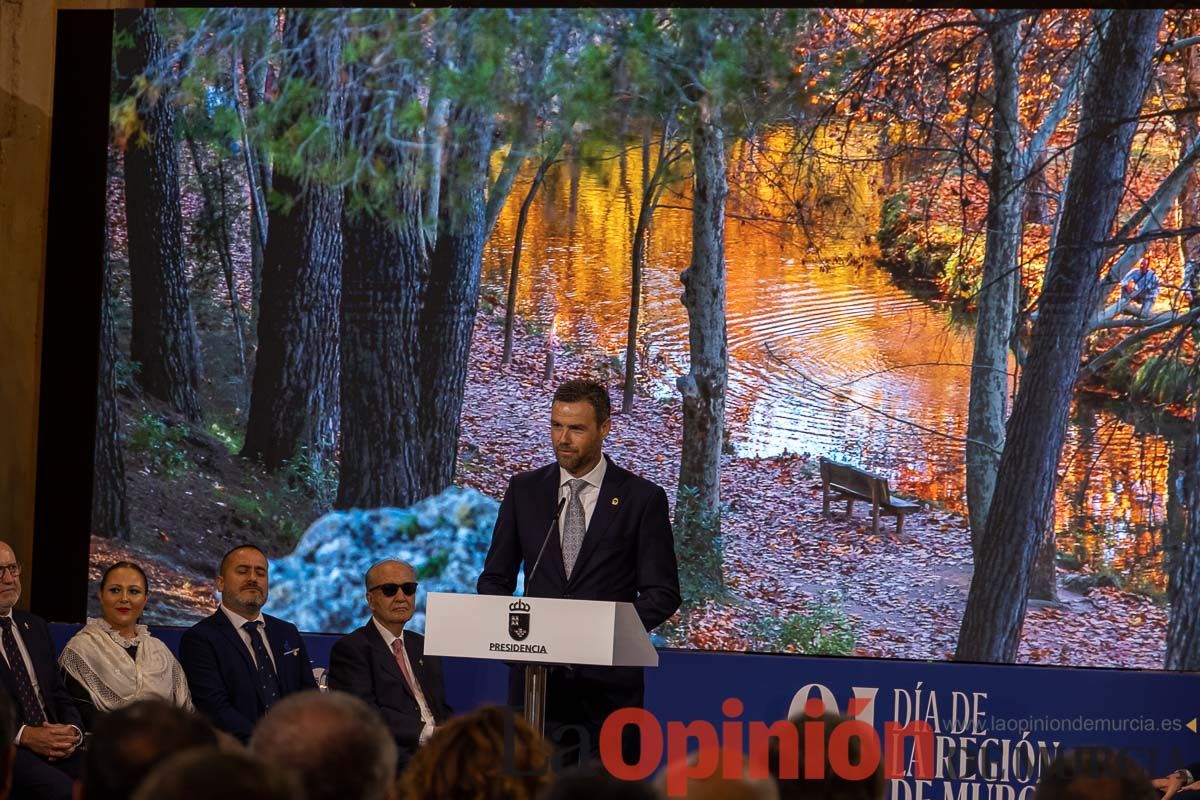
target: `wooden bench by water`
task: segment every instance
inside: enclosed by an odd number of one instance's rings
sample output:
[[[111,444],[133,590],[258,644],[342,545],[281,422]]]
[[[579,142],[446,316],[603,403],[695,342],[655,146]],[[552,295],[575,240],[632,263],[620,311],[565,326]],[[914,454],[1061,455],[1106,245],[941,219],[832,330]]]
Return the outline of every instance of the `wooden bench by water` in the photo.
[[[890,493],[887,479],[883,477],[857,467],[821,457],[819,463],[823,492],[823,515],[829,518],[831,494],[835,493],[840,497],[845,497],[847,504],[846,516],[851,517],[854,500],[863,500],[872,504],[872,529],[874,534],[879,534],[879,518],[881,513],[895,516],[897,521],[896,530],[897,538],[903,540],[903,526],[905,515],[919,509],[920,503],[899,498]]]

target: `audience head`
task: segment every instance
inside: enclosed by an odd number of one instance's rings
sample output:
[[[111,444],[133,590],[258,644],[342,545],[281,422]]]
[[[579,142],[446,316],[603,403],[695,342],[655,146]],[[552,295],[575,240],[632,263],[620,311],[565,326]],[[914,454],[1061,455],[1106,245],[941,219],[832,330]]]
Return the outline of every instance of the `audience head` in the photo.
[[[140,618],[147,599],[148,583],[144,570],[138,564],[128,561],[118,561],[107,568],[103,574],[100,582],[99,597],[102,616],[107,623],[118,631],[132,631]]]
[[[242,544],[228,551],[222,558],[216,583],[217,590],[222,596],[222,604],[235,613],[250,619],[256,618],[267,600],[269,589],[268,561],[263,551],[254,545]]]
[[[15,705],[6,691],[0,687],[0,800],[8,799],[12,781],[12,771],[16,754],[16,747],[13,743],[19,728]]]
[[[258,724],[250,741],[250,748],[256,756],[297,773],[305,787],[307,800],[382,800],[389,795],[395,777],[398,754],[394,739],[376,710],[357,697],[336,690],[327,693],[311,690],[287,696],[275,704]]]
[[[695,766],[699,759],[698,753],[694,752],[685,759],[669,764],[660,771],[654,782],[660,797],[671,797],[672,783],[677,787],[675,796],[685,797],[689,800],[779,800],[780,794],[774,778],[751,778],[748,758],[743,757],[743,768],[741,777],[724,777],[722,765],[717,764],[711,774],[702,778],[689,778],[686,768]],[[671,779],[673,768],[681,770],[675,778]]]
[[[1088,747],[1068,751],[1059,755],[1043,773],[1034,793],[1034,800],[1154,800],[1159,794],[1153,787],[1149,776],[1139,764],[1125,754],[1104,747]]]
[[[802,714],[792,717],[785,725],[790,725],[796,732],[796,737],[772,738],[768,757],[769,771],[776,778],[780,800],[806,800],[810,798],[828,800],[882,800],[885,787],[881,762],[867,778],[860,780],[848,779],[838,774],[830,760],[829,745],[832,731],[840,725],[850,724],[870,727],[864,723],[846,719],[836,714],[827,713],[818,717]],[[806,723],[822,727],[822,748],[824,752],[824,776],[820,778],[804,778],[804,744]],[[851,736],[848,740],[846,756],[850,764],[859,764],[862,760],[861,742],[857,736]]]
[[[0,615],[6,615],[15,605],[19,599],[21,592],[21,566],[17,560],[15,552],[8,543],[0,541]]]
[[[402,561],[389,559],[374,564],[364,575],[367,602],[375,619],[397,636],[415,612],[415,595],[418,583],[415,571],[411,565]]]
[[[540,800],[658,800],[659,795],[648,783],[625,781],[615,778],[599,767],[592,766],[565,771],[556,777],[553,783],[545,793],[540,796]]]
[[[129,798],[141,782],[157,765],[173,755],[194,748],[214,748],[217,744],[217,736],[210,724],[198,715],[160,699],[144,699],[129,704],[99,718],[84,761],[82,783],[84,800],[115,800]]]
[[[551,410],[551,438],[560,467],[577,476],[583,475],[599,462],[603,441],[611,429],[611,407],[608,393],[604,386],[592,381],[572,380],[560,385],[554,395]]]
[[[520,715],[509,709],[493,706],[459,716],[440,726],[426,745],[417,750],[402,778],[401,797],[417,800],[434,797],[444,800],[486,800],[492,798],[505,798],[509,800],[532,800],[552,779],[550,760],[552,748]]]
[[[305,796],[301,785],[294,774],[283,768],[260,760],[246,753],[224,752],[213,749],[201,749],[177,754],[160,765],[142,784],[134,795],[134,800],[193,800],[197,798],[214,798],[235,797],[239,800],[296,800]]]

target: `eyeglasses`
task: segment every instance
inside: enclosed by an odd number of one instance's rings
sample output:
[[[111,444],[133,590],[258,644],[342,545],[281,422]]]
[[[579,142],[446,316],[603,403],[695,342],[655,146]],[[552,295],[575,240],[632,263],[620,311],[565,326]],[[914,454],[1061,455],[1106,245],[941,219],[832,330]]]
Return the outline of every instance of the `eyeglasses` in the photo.
[[[369,588],[368,592],[381,591],[384,596],[389,598],[395,596],[398,591],[402,590],[406,596],[413,596],[418,586],[418,582],[407,582],[403,583],[385,583]]]
[[[18,578],[21,573],[21,565],[15,562],[8,564],[0,564],[0,578],[2,578],[7,571],[13,578]]]

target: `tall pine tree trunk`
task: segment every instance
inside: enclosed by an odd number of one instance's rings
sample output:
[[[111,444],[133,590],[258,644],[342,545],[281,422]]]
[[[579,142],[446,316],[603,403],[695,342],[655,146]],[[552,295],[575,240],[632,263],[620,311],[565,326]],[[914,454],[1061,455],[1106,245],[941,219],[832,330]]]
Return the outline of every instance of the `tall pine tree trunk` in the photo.
[[[421,375],[420,435],[425,446],[417,466],[421,481],[415,493],[403,499],[406,504],[443,490],[453,481],[470,347],[479,298],[482,254],[487,234],[485,191],[492,134],[491,120],[485,114],[456,104],[449,112],[448,127],[456,133],[447,144],[442,201],[438,210],[438,236],[431,258],[428,287],[424,299],[417,356]]]
[[[406,505],[445,489],[453,480],[470,346],[479,298],[482,254],[486,235],[485,193],[494,122],[488,113],[463,105],[448,108],[435,246],[429,251],[423,204],[431,168],[426,149],[375,143],[370,156],[388,178],[385,193],[377,183],[351,187],[343,215],[344,258],[341,315],[341,469],[337,508]],[[347,84],[359,93],[351,109],[351,128],[368,119],[376,101],[364,63],[351,66]],[[399,75],[387,77],[388,102],[402,108],[417,96],[415,76]],[[451,57],[455,63],[474,63],[473,36],[468,27]]]
[[[720,541],[720,462],[723,440],[728,361],[725,308],[726,273],[724,239],[724,217],[727,189],[724,145],[718,110],[701,97],[697,104],[690,142],[694,168],[691,265],[680,275],[684,287],[683,302],[689,315],[689,373],[677,380],[683,403],[682,450],[675,517],[677,547],[681,561],[690,565],[684,581],[694,585],[683,590],[694,597],[721,590],[723,586]]]
[[[408,187],[397,192],[396,204],[402,216],[396,222],[367,211],[343,212],[344,255],[340,317],[340,478],[336,508],[406,504],[409,498],[423,496],[419,462],[423,457],[420,439],[416,437],[420,398],[418,364],[413,358],[420,308],[420,289],[426,279],[427,262],[419,190]]]
[[[1161,549],[1163,554],[1163,567],[1167,580],[1167,597],[1171,602],[1178,583],[1177,569],[1180,563],[1180,552],[1186,529],[1189,494],[1192,488],[1185,479],[1188,468],[1196,462],[1196,456],[1189,450],[1192,440],[1189,435],[1173,438],[1168,460],[1167,477],[1166,517],[1162,535]]]
[[[339,395],[339,306],[342,276],[341,192],[314,184],[306,185],[286,174],[274,175],[274,190],[290,200],[286,205],[271,208],[267,227],[273,232],[265,247],[258,326],[258,346],[243,456],[260,459],[269,469],[276,469],[302,452],[315,467],[332,457],[337,440]],[[303,16],[291,16],[284,37],[288,57],[280,79],[302,85],[322,85],[327,94],[335,91],[331,78],[335,74],[339,44],[308,35]]]
[[[384,209],[369,201],[377,187],[358,183],[347,188],[342,211],[343,259],[340,317],[340,452],[337,508],[403,505],[423,496],[423,442],[419,434],[420,364],[417,358],[424,287],[430,276],[423,212],[422,162],[412,149],[387,148],[376,155],[393,179]],[[370,87],[360,89],[347,108],[350,118],[366,116],[377,100]],[[399,76],[391,85],[401,106],[415,95],[415,83],[411,76]],[[364,65],[356,64],[350,69],[349,87],[363,86]]]
[[[1193,430],[1174,445],[1178,454],[1178,476],[1184,510],[1181,536],[1172,536],[1164,545],[1170,603],[1167,634],[1165,669],[1200,671],[1200,407],[1194,411]]]
[[[1004,444],[1008,386],[1008,350],[1014,324],[1023,192],[1021,186],[1019,98],[1020,18],[1017,14],[1001,12],[1004,17],[995,21],[987,33],[992,53],[995,99],[993,107],[992,162],[988,178],[989,194],[984,264],[979,294],[969,395],[966,455],[966,487],[973,553],[978,556],[979,544],[994,490],[998,465]]]
[[[243,457],[260,459],[269,469],[277,469],[301,452],[317,463],[332,457],[338,432],[339,312],[342,273],[341,196],[338,191],[317,186],[303,187],[288,175],[274,175],[275,191],[294,199],[287,210],[272,208],[269,223],[272,233],[264,253],[262,285],[258,325],[258,345]]]
[[[1200,226],[1200,170],[1192,169],[1178,198],[1180,228]],[[1184,91],[1187,106],[1192,109],[1200,108],[1200,48],[1194,45],[1188,48],[1184,56]],[[1200,113],[1194,110],[1179,115],[1177,122],[1179,134],[1179,151],[1182,158],[1190,151],[1200,134]],[[1179,239],[1184,260],[1200,261],[1200,234]],[[1200,31],[1200,12],[1193,9],[1189,14],[1191,25],[1189,32],[1192,36]]]
[[[193,422],[200,419],[201,409],[197,391],[201,371],[199,345],[185,271],[177,153],[174,138],[174,114],[169,100],[161,91],[148,91],[139,96],[137,110],[142,130],[131,137],[124,154],[125,202],[132,301],[131,358],[140,364],[139,381],[145,391],[167,402]],[[128,35],[133,45],[117,49],[117,64],[124,94],[129,92],[133,79],[163,60],[165,52],[151,11],[120,11],[117,15],[117,29]]]
[[[1054,515],[1050,513],[1048,522],[1039,540],[1033,568],[1031,574],[1029,595],[1031,599],[1046,601],[1057,601],[1057,583],[1056,558],[1057,552],[1054,525]]]
[[[100,349],[96,431],[94,450],[93,492],[91,526],[93,535],[105,538],[130,539],[130,527],[126,495],[125,466],[120,444],[120,425],[117,407],[115,371],[116,355],[116,341],[112,309],[111,284],[111,271],[106,244],[101,311]],[[105,243],[108,238],[106,225]]]
[[[970,661],[1011,662],[1016,658],[1028,599],[1030,571],[1053,504],[1057,470],[1089,316],[1098,299],[1105,240],[1111,235],[1114,217],[1124,186],[1129,149],[1144,93],[1162,11],[1110,11],[1102,35],[1096,69],[1089,70],[1081,102],[1079,131],[1057,248],[1048,265],[1039,318],[1034,326],[1029,356],[1008,427],[1008,435],[961,626],[956,659]]]
[[[251,298],[249,318],[251,324],[255,323],[259,308],[264,252],[269,230],[267,226],[268,207],[265,199],[271,190],[271,173],[268,155],[251,140],[238,94],[235,90],[234,99],[243,131],[244,160],[250,197],[251,241]],[[262,54],[263,45],[249,39],[243,46],[241,53],[248,110],[252,113],[264,103],[268,79],[275,74]],[[237,71],[235,66],[235,89],[237,85]]]

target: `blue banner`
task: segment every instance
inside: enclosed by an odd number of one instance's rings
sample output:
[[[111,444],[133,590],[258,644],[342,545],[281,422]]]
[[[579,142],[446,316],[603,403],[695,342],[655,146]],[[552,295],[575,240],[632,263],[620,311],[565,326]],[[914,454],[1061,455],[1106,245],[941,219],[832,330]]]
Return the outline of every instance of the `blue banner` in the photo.
[[[646,725],[658,725],[663,745],[659,763],[687,755],[708,728],[722,741],[733,735],[750,749],[755,723],[769,724],[799,714],[810,700],[820,700],[824,708],[848,715],[856,698],[855,718],[870,723],[886,746],[886,729],[924,722],[930,728],[933,758],[923,762],[910,738],[897,761],[903,774],[888,781],[888,800],[1028,800],[1045,766],[1058,752],[1075,747],[1101,745],[1125,751],[1156,777],[1200,758],[1200,676],[1191,673],[972,664],[663,650],[659,668],[646,670]],[[448,658],[444,662],[448,701],[459,712],[506,700],[507,669],[502,663]],[[335,636],[305,635],[306,644],[315,667],[326,667]],[[153,632],[174,649],[183,629],[155,628]],[[74,625],[53,625],[52,629],[59,648],[79,627]]]

